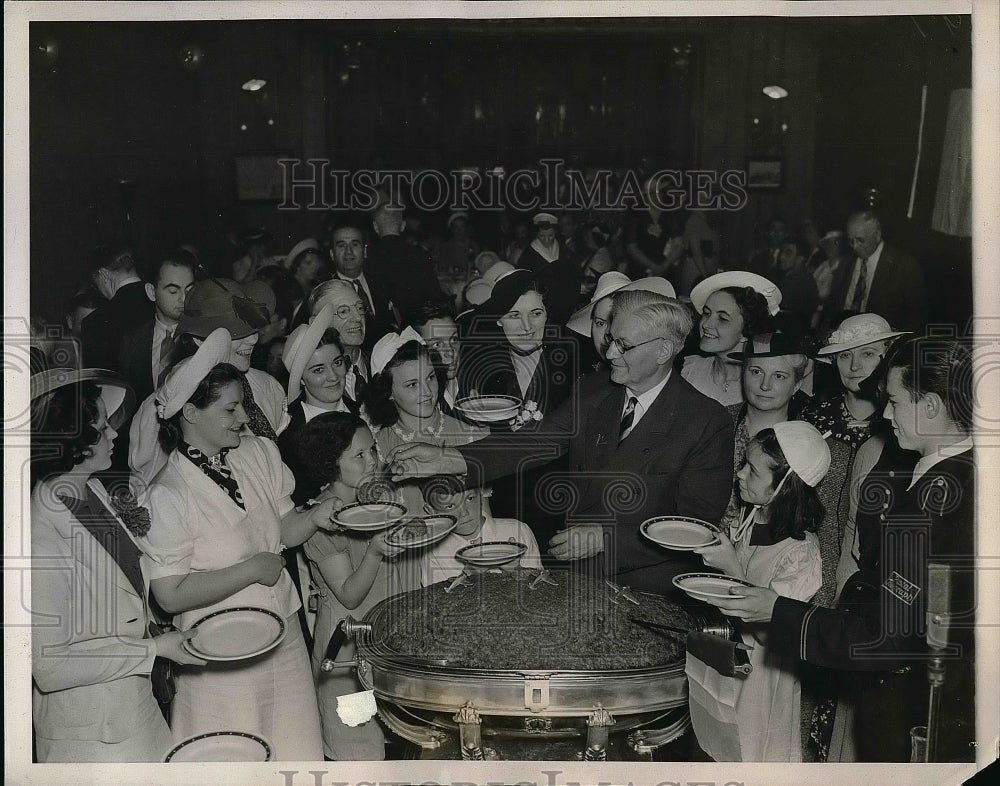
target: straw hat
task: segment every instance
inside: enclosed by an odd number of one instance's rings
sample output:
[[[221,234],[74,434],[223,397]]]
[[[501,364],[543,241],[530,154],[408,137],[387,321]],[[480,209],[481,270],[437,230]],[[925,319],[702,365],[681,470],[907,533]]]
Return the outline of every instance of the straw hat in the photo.
[[[693,288],[690,294],[690,300],[699,314],[708,298],[715,292],[721,289],[729,287],[751,288],[763,297],[767,303],[768,311],[772,316],[778,313],[782,297],[781,291],[774,283],[760,275],[744,271],[728,271],[712,275],[702,281]]]
[[[824,347],[818,350],[817,355],[821,356],[834,355],[842,351],[893,338],[906,334],[906,331],[893,331],[887,321],[879,315],[871,313],[862,313],[844,319],[837,328],[830,334]]]

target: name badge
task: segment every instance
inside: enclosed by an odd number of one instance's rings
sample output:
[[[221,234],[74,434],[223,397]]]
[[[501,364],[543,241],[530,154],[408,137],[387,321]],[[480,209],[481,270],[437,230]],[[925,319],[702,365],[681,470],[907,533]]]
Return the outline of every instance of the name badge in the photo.
[[[920,591],[920,587],[916,584],[908,580],[897,572],[893,571],[882,584],[882,588],[895,597],[908,605],[912,604],[917,595]]]

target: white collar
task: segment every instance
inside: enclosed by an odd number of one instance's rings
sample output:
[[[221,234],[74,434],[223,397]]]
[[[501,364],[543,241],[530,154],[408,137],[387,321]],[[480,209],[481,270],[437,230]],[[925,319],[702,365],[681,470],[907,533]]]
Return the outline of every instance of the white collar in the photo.
[[[652,388],[641,394],[637,394],[626,386],[626,402],[629,397],[635,396],[638,401],[638,406],[642,407],[642,412],[645,413],[652,405],[671,377],[672,369],[662,381]]]
[[[916,483],[936,465],[950,458],[973,449],[973,440],[970,436],[959,442],[939,448],[932,454],[928,456],[922,456],[915,465],[908,490],[913,488]]]

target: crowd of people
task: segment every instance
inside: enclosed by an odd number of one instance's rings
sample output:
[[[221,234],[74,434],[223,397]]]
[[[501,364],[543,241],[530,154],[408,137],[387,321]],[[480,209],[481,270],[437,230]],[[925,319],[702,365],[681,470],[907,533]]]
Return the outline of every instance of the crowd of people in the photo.
[[[467,212],[448,216],[448,240],[428,250],[407,228],[402,206],[383,199],[364,223],[344,216],[275,258],[266,231],[245,232],[229,266],[212,268],[190,244],[141,263],[127,246],[101,248],[65,314],[66,341],[39,341],[32,380],[32,553],[66,569],[32,571],[34,734],[37,761],[158,761],[176,741],[221,729],[243,729],[271,741],[276,760],[377,760],[386,757],[387,732],[378,719],[348,727],[336,713],[337,697],[363,689],[353,672],[324,673],[320,665],[335,626],[348,612],[359,617],[385,597],[461,574],[456,552],[479,538],[524,542],[522,565],[587,572],[644,591],[669,595],[675,575],[706,567],[753,584],[738,595],[708,600],[738,623],[754,669],[746,681],[689,670],[692,720],[701,754],[721,761],[909,760],[910,728],[927,722],[927,655],[943,653],[949,665],[936,753],[942,761],[974,758],[974,485],[971,353],[961,339],[926,335],[927,303],[920,266],[884,239],[877,215],[861,210],[824,235],[812,220],[794,237],[777,217],[766,226],[766,244],[737,269],[720,270],[720,238],[707,214],[633,210],[616,227],[588,215],[540,213],[507,223],[491,244],[477,239]],[[330,521],[377,482],[412,514],[454,515],[455,531],[428,549],[405,551],[380,532],[347,532]],[[236,606],[264,609],[283,621],[286,633],[279,646],[247,660],[216,661],[198,656],[195,621]],[[693,517],[720,527],[719,542],[686,554],[664,550],[639,534],[643,520],[666,515]],[[925,634],[930,562],[951,568],[951,640],[928,643]],[[500,423],[476,422],[462,400],[504,395],[517,402],[517,412]],[[68,608],[101,622],[87,627]]]

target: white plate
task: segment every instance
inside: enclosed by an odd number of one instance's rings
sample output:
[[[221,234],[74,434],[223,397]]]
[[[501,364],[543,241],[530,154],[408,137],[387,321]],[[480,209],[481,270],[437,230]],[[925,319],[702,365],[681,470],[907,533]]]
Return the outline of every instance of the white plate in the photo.
[[[673,584],[695,599],[702,600],[709,598],[737,598],[746,597],[746,595],[730,594],[729,587],[753,587],[753,584],[745,580],[720,574],[702,573],[686,573],[674,577]]]
[[[521,401],[511,396],[496,395],[492,396],[466,397],[456,402],[455,408],[467,417],[478,422],[497,422],[511,419],[516,415],[521,406]]]
[[[164,760],[166,762],[264,762],[272,760],[272,749],[270,743],[257,735],[238,731],[217,731],[192,736],[179,743],[168,752]]]
[[[424,524],[428,532],[409,538],[404,537],[404,526],[393,530],[386,537],[386,542],[391,545],[409,549],[414,549],[433,544],[443,539],[455,528],[457,521],[455,517],[450,515],[434,515],[415,520]]]
[[[640,527],[641,534],[660,546],[673,550],[690,551],[696,548],[712,545],[719,542],[718,530],[707,522],[694,518],[678,516],[662,516],[645,520]]]
[[[192,639],[183,641],[183,645],[191,654],[209,661],[234,661],[256,656],[266,652],[278,645],[285,635],[285,622],[277,613],[257,607],[236,607],[213,612],[195,622],[192,628],[197,630],[197,635]]]
[[[356,503],[346,506],[338,511],[330,518],[332,522],[343,528],[361,532],[372,532],[385,529],[402,520],[407,512],[406,507],[397,503],[385,502],[378,503]]]
[[[479,544],[468,545],[457,551],[455,555],[457,559],[470,565],[478,567],[493,567],[506,564],[521,557],[526,552],[527,547],[524,543],[507,541],[492,541]]]

